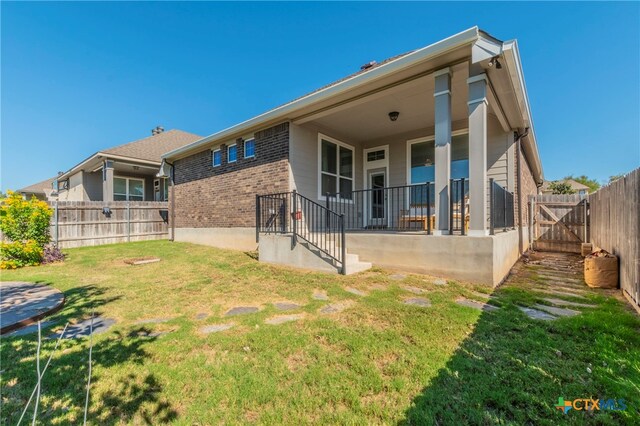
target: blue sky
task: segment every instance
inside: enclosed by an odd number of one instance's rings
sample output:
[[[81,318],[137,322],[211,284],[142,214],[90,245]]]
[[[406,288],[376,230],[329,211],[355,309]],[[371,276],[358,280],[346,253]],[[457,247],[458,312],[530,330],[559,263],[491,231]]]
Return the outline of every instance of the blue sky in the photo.
[[[632,170],[640,165],[640,3],[155,3],[2,3],[1,21],[1,190],[18,188],[55,175],[58,170],[66,170],[98,150],[144,137],[157,125],[207,135],[258,114],[357,70],[362,63],[382,59],[432,43],[476,24],[501,40],[518,38],[545,176],[551,179],[570,174],[585,174],[605,181],[610,175]]]

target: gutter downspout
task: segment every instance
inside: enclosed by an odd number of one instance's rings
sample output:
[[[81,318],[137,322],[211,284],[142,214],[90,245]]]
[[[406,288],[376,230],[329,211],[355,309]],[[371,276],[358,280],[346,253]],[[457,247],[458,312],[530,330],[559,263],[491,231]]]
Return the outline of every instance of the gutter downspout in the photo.
[[[170,208],[171,234],[170,241],[175,241],[175,170],[174,163],[170,163],[166,160],[162,160],[171,167],[170,177],[171,183],[171,203]]]
[[[516,182],[518,194],[517,198],[518,208],[518,237],[519,255],[522,255],[524,251],[523,236],[523,230],[522,197],[521,159],[521,140],[529,134],[529,128],[527,127],[522,134],[515,132],[516,152],[516,167],[517,169]]]

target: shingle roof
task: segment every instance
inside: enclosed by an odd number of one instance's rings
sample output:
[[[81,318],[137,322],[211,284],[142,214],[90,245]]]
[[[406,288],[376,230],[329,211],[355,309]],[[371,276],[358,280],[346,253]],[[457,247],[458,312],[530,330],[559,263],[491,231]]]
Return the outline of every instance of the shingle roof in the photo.
[[[329,88],[338,84],[344,81],[352,78],[358,75],[366,73],[375,69],[383,65],[393,61],[401,58],[416,51],[412,50],[386,59],[380,62],[371,61],[368,66],[364,66],[358,71],[342,78],[331,83],[318,88],[304,95],[294,99],[282,105],[286,105],[325,89]]]
[[[26,193],[41,194],[45,194],[45,190],[53,190],[52,186],[53,182],[57,177],[53,177],[31,185],[18,190],[15,192]]]
[[[161,157],[163,153],[176,149],[202,138],[201,136],[175,129],[173,129],[135,141],[104,150],[99,152],[151,161],[161,162]]]

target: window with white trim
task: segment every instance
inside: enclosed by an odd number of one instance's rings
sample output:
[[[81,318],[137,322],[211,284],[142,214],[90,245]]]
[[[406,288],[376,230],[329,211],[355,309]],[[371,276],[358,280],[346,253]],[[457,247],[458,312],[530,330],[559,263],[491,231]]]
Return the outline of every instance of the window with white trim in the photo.
[[[144,180],[135,178],[113,177],[113,183],[114,201],[144,201]]]
[[[222,163],[221,150],[219,149],[217,149],[212,152],[212,161],[213,167],[216,167],[221,165]]]
[[[328,193],[332,194],[339,193],[342,198],[347,199],[351,199],[351,194],[353,190],[354,152],[354,148],[341,143],[335,140],[320,136],[319,140],[320,148],[320,195],[321,197]]]
[[[227,159],[228,163],[236,162],[237,160],[237,145],[236,144],[228,146],[227,151]]]
[[[255,139],[249,139],[245,141],[244,142],[244,158],[251,158],[255,157]]]

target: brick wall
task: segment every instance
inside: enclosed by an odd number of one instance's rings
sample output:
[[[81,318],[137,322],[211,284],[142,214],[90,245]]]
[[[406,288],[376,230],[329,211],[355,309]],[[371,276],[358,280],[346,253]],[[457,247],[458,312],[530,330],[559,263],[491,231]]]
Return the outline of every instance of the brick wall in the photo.
[[[289,147],[289,123],[283,123],[255,133],[255,157],[245,159],[243,140],[237,140],[237,162],[227,163],[227,145],[221,145],[222,166],[212,167],[212,149],[207,149],[175,162],[175,219],[177,228],[240,227],[255,227],[255,195],[260,194],[289,191],[289,169],[288,165]]]
[[[515,169],[516,176],[515,183],[515,192],[520,199],[523,210],[522,215],[522,225],[526,227],[529,223],[528,199],[530,195],[537,195],[537,187],[530,167],[522,151],[520,153],[520,162],[518,163],[518,151],[516,148],[514,152],[516,168]],[[515,222],[517,225],[519,216],[518,211],[518,204],[516,201],[515,210]],[[518,172],[520,175],[520,181],[522,188],[522,192],[518,186]],[[520,164],[520,170],[518,170],[517,164]]]

